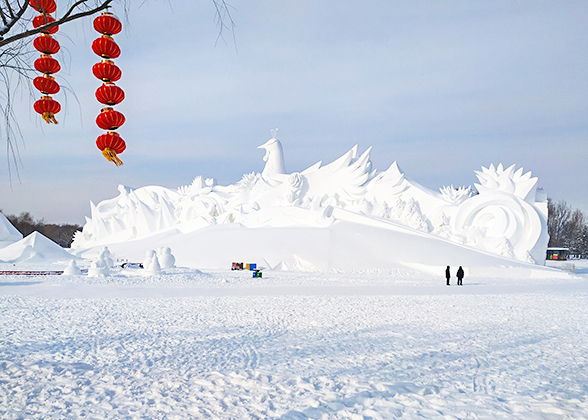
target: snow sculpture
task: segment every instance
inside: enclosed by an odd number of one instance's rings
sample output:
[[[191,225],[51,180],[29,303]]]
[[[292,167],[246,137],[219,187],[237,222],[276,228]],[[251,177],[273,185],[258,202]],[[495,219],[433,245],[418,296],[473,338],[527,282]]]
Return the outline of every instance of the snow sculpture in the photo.
[[[437,192],[427,189],[406,177],[395,162],[383,173],[373,169],[370,158],[371,148],[359,155],[357,145],[338,159],[324,166],[319,162],[300,172],[286,173],[281,144],[273,130],[273,137],[259,148],[265,149],[265,166],[262,172],[246,174],[235,184],[219,187],[213,179],[197,176],[191,184],[174,191],[162,187],[152,186],[135,189],[119,186],[119,196],[91,206],[91,217],[87,219],[82,232],[77,232],[72,247],[76,249],[143,238],[162,232],[188,233],[212,226],[235,223],[246,228],[269,227],[328,227],[338,220],[357,223],[448,241],[488,253],[524,262],[543,263],[547,244],[547,202],[545,192],[536,189],[537,179],[519,169],[493,165],[476,172],[479,183],[475,185],[478,193],[474,196],[471,187],[444,186]],[[161,259],[157,264],[167,267]]]
[[[101,277],[108,276],[110,273],[103,260],[99,259],[97,261],[93,261],[91,264],[90,268],[88,270],[88,276],[91,277]]]
[[[266,179],[271,179],[272,175],[285,174],[286,172],[282,147],[281,142],[276,138],[278,129],[273,130],[271,130],[272,138],[257,148],[265,149],[266,153],[263,159],[266,163],[261,175]]]
[[[523,174],[522,167],[515,172],[515,164],[505,170],[501,164],[496,167],[482,168],[482,172],[475,172],[481,184],[475,184],[479,194],[464,201],[458,208],[453,219],[454,232],[461,232],[467,237],[466,244],[473,245],[477,248],[515,258],[521,261],[543,262],[548,239],[547,228],[547,203],[536,203],[536,188],[537,178],[532,178],[530,172]]]
[[[80,275],[81,271],[74,260],[71,260],[69,264],[64,270],[63,275]]]
[[[143,264],[143,267],[148,274],[158,274],[161,272],[161,268],[157,255],[155,251],[149,251],[145,260]]]
[[[97,260],[93,262],[88,270],[88,276],[92,277],[105,276],[110,275],[110,270],[113,266],[112,259],[109,258],[110,253],[107,247],[103,247],[98,256]]]
[[[144,270],[149,270],[149,269],[153,262],[153,260],[157,258],[156,256],[156,252],[154,250],[150,250],[146,252],[145,260],[144,258],[142,265]]]
[[[171,268],[174,267],[175,263],[175,258],[171,253],[171,251],[169,247],[164,247],[158,253],[157,258],[161,269]]]
[[[114,262],[112,258],[110,256],[110,252],[108,248],[109,247],[103,247],[99,255],[99,260],[103,261],[105,266],[109,269],[112,269],[114,266]]]

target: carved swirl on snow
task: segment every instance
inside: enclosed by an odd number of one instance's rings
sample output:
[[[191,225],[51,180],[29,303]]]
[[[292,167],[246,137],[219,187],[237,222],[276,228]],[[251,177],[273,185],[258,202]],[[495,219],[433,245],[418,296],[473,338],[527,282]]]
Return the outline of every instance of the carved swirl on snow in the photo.
[[[541,219],[536,209],[516,196],[499,192],[481,194],[467,200],[460,205],[453,221],[454,231],[464,236],[466,244],[494,253],[501,253],[506,256],[510,253],[503,249],[511,247],[513,256],[521,260],[528,260],[528,251],[534,248],[540,238],[542,227]]]
[[[300,173],[296,172],[291,174],[290,174],[288,178],[288,182],[291,187],[295,189],[298,189],[302,187],[304,180],[304,178]]]

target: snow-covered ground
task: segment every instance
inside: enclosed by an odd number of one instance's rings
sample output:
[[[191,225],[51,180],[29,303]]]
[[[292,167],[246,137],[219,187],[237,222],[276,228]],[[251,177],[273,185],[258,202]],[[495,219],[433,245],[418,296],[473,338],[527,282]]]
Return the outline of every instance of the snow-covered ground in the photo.
[[[0,419],[92,418],[167,419],[203,418],[218,419],[390,419],[395,418],[456,419],[588,419],[588,261],[575,261],[576,275],[541,278],[467,275],[463,287],[444,286],[443,272],[430,276],[407,270],[300,272],[264,271],[261,279],[253,279],[250,272],[205,271],[183,268],[167,269],[162,276],[144,276],[139,269],[116,270],[108,277],[66,276],[0,276]],[[10,270],[13,264],[0,264],[0,270]],[[43,268],[59,269],[54,263]]]

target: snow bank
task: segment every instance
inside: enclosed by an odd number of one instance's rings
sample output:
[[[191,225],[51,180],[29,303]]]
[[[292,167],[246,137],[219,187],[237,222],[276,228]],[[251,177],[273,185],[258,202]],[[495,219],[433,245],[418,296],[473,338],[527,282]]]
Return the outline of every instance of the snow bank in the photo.
[[[148,251],[162,247],[172,248],[178,266],[205,269],[229,270],[232,262],[257,263],[262,269],[306,271],[389,269],[414,270],[440,276],[448,265],[456,267],[462,264],[468,276],[470,269],[482,275],[529,277],[556,277],[564,275],[561,271],[481,252],[443,239],[416,234],[414,231],[400,225],[382,222],[372,226],[341,220],[328,227],[248,228],[240,224],[222,224],[186,233],[177,230],[159,234],[148,238],[109,245],[110,250],[117,259],[141,263]],[[98,246],[78,253],[79,257],[94,258],[102,247]]]

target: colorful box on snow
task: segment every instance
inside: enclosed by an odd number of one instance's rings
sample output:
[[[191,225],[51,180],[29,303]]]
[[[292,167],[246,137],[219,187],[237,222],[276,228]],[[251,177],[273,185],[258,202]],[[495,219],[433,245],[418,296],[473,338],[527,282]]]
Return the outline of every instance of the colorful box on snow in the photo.
[[[248,264],[233,262],[231,268],[231,270],[241,270],[245,269],[246,270],[253,271],[257,269],[257,264],[255,263],[246,263]]]

